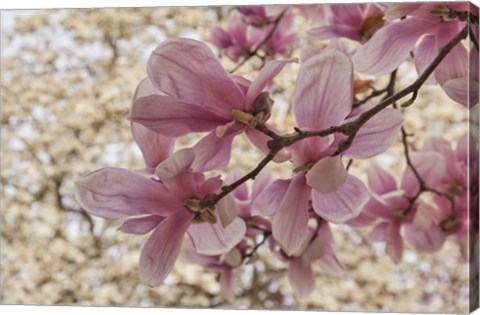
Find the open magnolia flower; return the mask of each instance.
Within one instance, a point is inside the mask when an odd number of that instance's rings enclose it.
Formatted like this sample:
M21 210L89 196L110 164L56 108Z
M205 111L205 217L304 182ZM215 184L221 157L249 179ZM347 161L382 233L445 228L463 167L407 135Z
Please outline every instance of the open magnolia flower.
M228 252L241 241L246 231L245 223L239 218L224 219L221 215L228 212L224 208L231 204L226 196L214 209L201 209L196 206L196 200L201 200L211 194L218 193L222 184L221 180L216 177L206 179L202 173L193 172L191 168L195 158L194 151L190 149L182 149L156 167L155 178L147 178L137 173L117 168L105 168L86 175L78 180L75 185L75 196L84 209L93 215L109 219L127 219L119 229L124 232L134 234L144 234L153 231L143 248L140 257L140 277L143 283L153 286L160 285L172 269L179 254L185 234L189 235L198 253L209 255L218 255Z
M270 108L273 102L263 91L290 60L282 61L272 61L265 65L255 79L251 82L239 76L228 74L208 46L201 42L188 39L166 40L154 50L149 60L147 69L148 78L141 82L139 89L143 90L143 85L151 85L154 89L150 95L135 98L130 119L157 133L170 137L178 137L193 132L210 132L192 148L195 152L195 159L192 168L198 172L226 168L230 159L233 138L244 131L253 144L263 151L268 153L267 142L269 138L264 134L238 120L247 117L265 122L270 115ZM281 152L275 161L285 161L289 156Z
M308 236L308 211L311 207L323 219L336 223L344 222L359 215L363 205L367 202L369 195L363 183L356 177L347 173L343 165L341 156L330 156L336 151L339 142L345 138L343 136L314 137L301 140L288 148L295 166L293 179L275 181L270 187L264 190L253 206L253 213L265 215L273 215L273 235L289 256L297 253ZM320 130L339 125L355 118L347 118L352 110L353 90L353 68L350 59L343 53L334 49L330 49L308 59L300 68L293 98L293 109L299 127L304 130ZM368 158L385 150L395 140L403 121L403 115L396 109L386 109L365 124L356 136L355 140L342 155L353 158Z

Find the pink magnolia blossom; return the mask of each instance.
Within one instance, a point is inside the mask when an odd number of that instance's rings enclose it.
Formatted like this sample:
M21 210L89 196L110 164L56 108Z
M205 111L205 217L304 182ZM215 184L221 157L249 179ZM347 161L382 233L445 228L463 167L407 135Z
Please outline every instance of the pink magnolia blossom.
M341 156L331 156L345 136L338 135L334 136L307 138L289 147L295 167L293 178L275 181L264 190L252 206L253 214L273 215L273 236L288 255L297 254L308 235L308 214L310 207L322 218L331 222L340 223L358 216L369 195L365 186L358 178L347 173L343 164ZM353 69L350 59L340 51L330 49L308 59L300 68L293 98L293 109L299 127L304 130L320 130L341 124L356 118L348 118L351 111L353 96ZM369 158L386 150L396 137L403 122L403 117L397 109L386 109L367 122L358 132L352 144L342 155L354 158Z
M385 21L383 18L382 10L375 4L330 4L331 13L328 25L314 28L309 31L308 34L313 37L320 39L330 39L343 37L363 43L372 37L377 30L384 26Z
M415 54L415 64L419 74L423 72L437 55L440 49L450 41L459 33L467 22L447 17L450 11L462 11L475 10L474 14L478 15L478 9L466 2L456 3L398 4L391 5L386 12L386 18L391 21L406 16L406 18L393 22L379 30L370 40L357 51L353 58L355 69L360 72L372 75L380 75L393 71L406 59L417 43L421 39ZM460 43L454 47L450 53L445 57L429 79L429 83L438 82L449 97L466 107L478 103L478 71L474 71L469 75L468 64L469 54L465 46ZM471 49L471 60L478 62L478 51ZM469 89L469 81L473 90Z
M290 283L293 289L294 294L299 297L306 297L311 294L315 287L315 274L312 268L312 264L316 263L321 267L323 271L332 276L342 276L345 272L344 267L336 256L332 246L334 241L328 222L319 219L320 226L318 230L309 227L309 238L305 240L297 254L291 256L287 255L279 248L275 249L275 242L273 239L271 245L278 258L288 264L288 268L287 275Z
M185 234L189 235L198 253L209 255L219 255L229 251L242 240L246 230L244 221L239 218L230 219L227 226L223 217L229 204L227 196L217 204L217 210L195 208L192 204L210 194L219 193L222 182L218 177L206 179L202 173L193 172L191 168L195 158L194 151L190 149L184 149L175 153L168 159L158 165L155 172L156 178L148 178L134 172L118 168L104 168L84 176L75 183L75 196L84 209L93 215L108 219L127 219L119 229L125 233L144 234L153 231L141 251L139 267L141 281L152 286L160 285L172 269L179 254Z
M369 240L373 242L385 242L388 254L396 264L401 261L403 253L403 239L400 231L404 226L405 237L410 244L418 250L426 252L434 252L441 248L445 240L445 236L440 226L440 221L436 219L435 213L439 213L439 209L421 200L417 200L414 204L410 205L410 198L416 195L420 188L418 181L410 167L404 174L399 188L394 178L388 172L373 164L367 170L369 186L372 192L372 196L362 211L362 216L348 223L354 226L366 225L377 219L381 220L371 231ZM429 187L436 187L441 180L445 169L445 164L441 156L437 153L419 152L412 152L411 156L412 162L419 173Z
M266 120L269 115L262 112L266 99L262 93L265 88L290 60L284 61L274 61L267 63L254 80L251 82L239 76L227 73L209 48L203 43L188 39L175 39L166 41L156 48L149 60L147 68L149 84L154 86L159 94L152 94L135 99L130 118L133 122L139 123L151 130L168 137L178 137L193 132L210 132L192 148L195 152L195 160L192 166L195 171L204 171L223 168L229 163L233 138L244 131L252 143L264 152L268 151L267 144L269 137L251 127L237 121L233 112L245 112L256 116L260 115ZM280 154L275 161L279 162L289 158L284 154ZM264 102L258 105L258 97Z
M261 28L266 26L274 22L278 15L282 13L284 10L288 10L289 6L283 5L271 5L267 6L241 6L237 7L239 13L241 13L243 22L246 24L251 25L257 28Z

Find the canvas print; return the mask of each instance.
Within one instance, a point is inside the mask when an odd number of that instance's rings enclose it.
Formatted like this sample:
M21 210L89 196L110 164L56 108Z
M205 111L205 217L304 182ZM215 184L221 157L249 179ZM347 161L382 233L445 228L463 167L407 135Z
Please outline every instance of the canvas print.
M230 6L11 10L1 11L1 184L1 304L15 304L284 310L443 313L468 313L478 308L478 196L479 8L468 2L414 2L410 3L355 3Z

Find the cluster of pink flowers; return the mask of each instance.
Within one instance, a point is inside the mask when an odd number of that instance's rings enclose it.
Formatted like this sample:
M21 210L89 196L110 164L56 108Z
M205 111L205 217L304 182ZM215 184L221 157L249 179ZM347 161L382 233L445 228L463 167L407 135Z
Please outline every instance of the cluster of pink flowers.
M268 91L275 77L295 59L273 60L275 56L285 56L298 37L293 31L293 11L287 6L271 7L242 7L230 13L226 29L212 28L212 40L232 61L239 61L267 37L262 50L270 58L252 81L226 71L210 48L202 42L189 39L170 39L160 44L148 59L147 76L138 86L134 95L130 117L133 136L143 154L146 169L136 171L114 168L105 168L81 177L75 184L76 199L89 214L109 219L125 219L119 230L133 234L151 233L140 254L140 280L151 286L160 285L171 271L178 257L219 273L223 296L230 301L234 298L233 271L258 259L258 247L265 243L274 255L288 266L288 278L297 296L308 296L316 286L312 264L318 264L326 272L333 275L343 275L344 268L334 252L331 224L346 224L356 227L373 226L368 240L386 243L386 252L397 263L402 260L403 235L408 243L418 251L433 252L439 250L447 238L457 242L466 257L468 234L470 230L469 189L473 179L467 177L468 134L460 140L454 152L447 140L438 137L428 140L421 151L409 154L413 167L406 167L400 186L391 174L374 164L367 169L368 187L357 177L349 173L344 164L345 158L368 159L385 151L397 139L404 121L402 112L395 108L383 109L367 121L355 132L353 142L337 154L337 150L350 136L339 132L321 136L305 137L277 150L272 162L285 163L294 170L290 178L274 179L266 169L257 174L250 190L244 181L230 193L221 195L224 190L241 179L244 174L236 169L224 180L219 176L209 177L205 172L224 169L229 165L233 139L243 132L254 147L267 154L271 153L272 136L257 126L278 133L268 122L273 104ZM331 45L301 62L292 94L292 106L297 128L296 134L327 129L357 121L372 105L354 109L355 72L378 75L393 71L405 60L421 37L421 42L415 52L415 63L420 73L426 68L442 46L458 33L465 22L457 19L447 19L437 10L465 10L460 4L445 6L419 4L382 6L363 4L359 5L331 5L329 14L318 10L317 16L329 16L327 23L310 31L310 35L318 39L348 38L361 45L353 56ZM457 45L435 71L429 83L438 82L450 97L466 106L472 98L462 90L467 77L465 57L479 52L468 52L463 45ZM208 133L190 148L174 151L176 138L201 131ZM425 198L424 191L433 197L433 202Z

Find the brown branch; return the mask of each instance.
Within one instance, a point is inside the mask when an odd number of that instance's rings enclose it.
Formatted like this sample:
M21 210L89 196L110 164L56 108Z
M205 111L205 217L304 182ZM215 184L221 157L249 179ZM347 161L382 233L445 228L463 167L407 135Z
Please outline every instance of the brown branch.
M273 21L273 25L271 30L270 31L262 41L251 51L248 54L237 66L230 71L230 73L234 73L235 72L240 68L249 60L253 57L258 55L259 50L271 39L285 13L286 13L287 9L284 10L284 11L279 14L277 18Z
M200 207L205 208L212 207L222 198L245 182L250 179L254 179L259 173L276 155L279 151L297 142L307 138L316 136L323 137L336 133L340 133L349 136L340 143L337 149L331 156L338 155L347 149L351 144L355 136L361 127L370 119L378 113L392 104L409 94L415 95L424 83L450 51L468 35L468 24L463 30L458 34L448 43L440 49L439 53L432 62L418 78L412 84L395 94L388 97L369 110L363 113L355 120L338 126L334 126L318 131L303 131L297 128L295 129L296 133L292 135L282 136L277 134L270 130L272 139L267 145L270 151L258 165L254 169L232 184L222 187L222 191L219 194L211 195L200 201ZM262 130L262 123L257 123L255 129ZM388 92L393 93L393 83ZM394 77L395 73L390 76Z
M263 244L265 244L271 234L271 231L264 231L263 235L263 239L253 247L251 251L242 255L242 259L245 260L253 256Z

